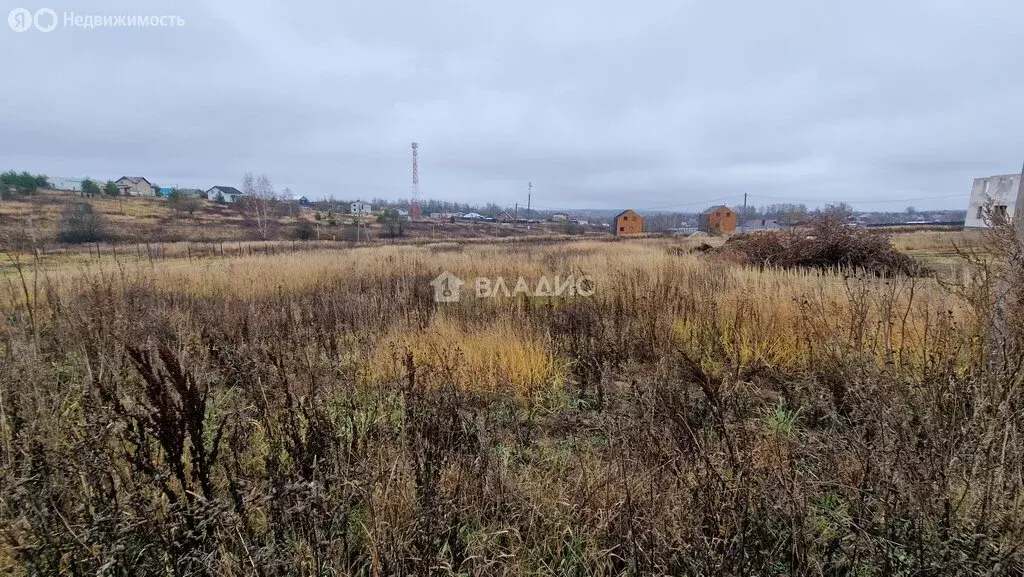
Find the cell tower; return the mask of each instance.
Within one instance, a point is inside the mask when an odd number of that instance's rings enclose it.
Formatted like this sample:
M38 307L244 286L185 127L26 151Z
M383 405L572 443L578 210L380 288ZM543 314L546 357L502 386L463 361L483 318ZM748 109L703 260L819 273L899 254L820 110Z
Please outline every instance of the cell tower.
M412 220L420 220L421 214L419 184L418 167L418 142L411 142L412 156L412 194L410 210L410 215Z

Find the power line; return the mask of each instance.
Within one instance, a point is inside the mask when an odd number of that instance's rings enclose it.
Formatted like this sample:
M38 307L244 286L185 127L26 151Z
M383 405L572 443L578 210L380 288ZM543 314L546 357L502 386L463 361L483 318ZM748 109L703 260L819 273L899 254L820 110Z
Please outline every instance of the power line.
M896 203L920 201L945 199L950 198L963 198L964 194L949 195L926 197L895 199L866 199L854 201L859 204L866 203ZM749 194L752 197L762 198L776 200L782 200L792 202L806 202L810 203L829 202L828 200L820 199L799 199L756 194Z
M637 210L652 211L656 211L663 210L708 204L719 204L726 203L730 201L738 201L739 197L738 196L729 197L709 200L704 200L687 203L676 204L660 207L643 207Z
M723 198L697 201L685 203L679 203L670 205L655 207L630 207L634 210L639 211L659 211L677 208L681 208L693 206L704 205L723 204L732 201L738 202L741 197L735 196ZM553 207L549 205L538 206L543 210L564 210L564 208L558 207Z
M655 212L704 205L727 204L734 203L738 205L743 200L739 195L714 199L710 199L652 207L632 207L635 211ZM914 202L955 198L963 198L964 194L954 194L936 196L892 199L866 199L854 201L850 204L895 203ZM818 203L839 202L826 199L798 199L792 198L750 193L748 197L781 201L805 203ZM573 210L544 204L537 207L541 210Z

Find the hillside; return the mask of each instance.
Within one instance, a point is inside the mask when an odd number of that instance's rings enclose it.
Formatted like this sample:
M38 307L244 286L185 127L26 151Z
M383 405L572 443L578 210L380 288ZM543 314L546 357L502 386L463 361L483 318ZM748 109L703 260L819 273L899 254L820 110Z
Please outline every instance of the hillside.
M226 242L269 240L319 239L331 241L379 239L396 233L382 228L375 215L364 219L358 231L354 218L346 214L282 205L270 226L268 236L264 239L253 221L237 206L197 200L193 212L175 208L167 199L158 197L84 197L71 193L48 190L29 196L20 196L0 202L0 234L4 238L30 242L34 245L51 246L57 244L62 212L70 205L88 203L94 212L103 216L106 241L123 243ZM405 222L401 237L445 239L551 235L567 233L566 223L543 223L526 226L487 222ZM606 236L606 231L593 226L585 233Z

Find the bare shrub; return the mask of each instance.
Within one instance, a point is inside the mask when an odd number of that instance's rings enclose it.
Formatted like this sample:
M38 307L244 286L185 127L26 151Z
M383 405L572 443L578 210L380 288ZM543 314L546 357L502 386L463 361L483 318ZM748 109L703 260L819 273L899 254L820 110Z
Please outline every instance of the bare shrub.
M175 187L170 193L167 200L173 211L179 214L187 214L191 217L202 205L202 201L197 196L183 192Z
M295 238L299 240L314 240L317 236L316 225L312 222L301 218L295 228Z
M382 214L378 218L378 223L382 225L381 238L395 238L404 237L406 233L405 229L407 218L399 214L397 209L389 208L383 210Z
M733 236L713 254L744 264L765 267L827 269L860 269L883 276L902 274L916 276L930 272L911 257L893 248L889 236L878 231L846 226L838 220L825 219L817 221L808 229L779 232L760 231Z
M990 365L993 369L1010 370L1024 358L1024 232L1020 214L1010 219L989 200L981 209L986 227L980 232L980 241L966 246L955 246L957 252L968 264L962 276L944 280L943 284L970 306L974 316L974 337L979 342L985 342Z
M88 203L70 203L62 210L59 226L58 241L68 243L80 243L101 242L109 239L107 232L107 222L103 215L94 211L92 205Z

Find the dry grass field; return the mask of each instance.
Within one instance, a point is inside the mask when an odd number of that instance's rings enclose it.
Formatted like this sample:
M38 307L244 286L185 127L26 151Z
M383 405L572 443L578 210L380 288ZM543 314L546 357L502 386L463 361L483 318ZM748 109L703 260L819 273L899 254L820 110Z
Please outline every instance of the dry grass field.
M164 198L95 196L87 198L71 192L42 191L36 194L0 201L0 236L20 239L26 244L40 245L50 249L67 249L66 245L57 244L62 211L70 205L87 204L103 219L105 241L123 244L210 243L242 243L269 240L280 242L303 238L302 223L309 227L305 238L325 242L347 242L371 239L384 239L388 233L374 215L363 220L357 232L356 219L348 214L345 206L339 203L329 216L327 210L300 209L297 205L277 205L267 236L263 237L254 223L240 206L196 200L192 213ZM565 235L568 226L561 223L540 223L529 226L493 223L453 222L416 222L404 224L401 237L410 239L461 240L472 238L536 237ZM605 230L595 226L575 233L607 236Z
M100 196L89 198L66 192L43 191L35 195L3 201L0 205L0 230L20 231L42 243L52 242L57 236L61 212L68 204L85 202L106 219L110 233L125 242L167 242L187 239L194 241L227 240L234 241L255 239L253 233L245 225L243 217L230 207L204 201L194 215L174 212L165 198L117 197Z
M174 245L158 259L129 250L19 255L0 283L5 311L0 332L0 571L6 574L328 575L363 574L993 575L1024 572L1024 419L1020 338L1013 323L993 342L993 279L985 269L960 267L941 278L875 277L864 273L741 267L696 250L706 239L647 238L628 241L436 242L364 246L257 244L255 251L201 252ZM590 278L593 295L477 297L473 279L557 277ZM912 254L941 254L962 241L980 250L982 239L960 233L898 234L896 245ZM445 270L466 281L459 302L436 303L430 281Z

